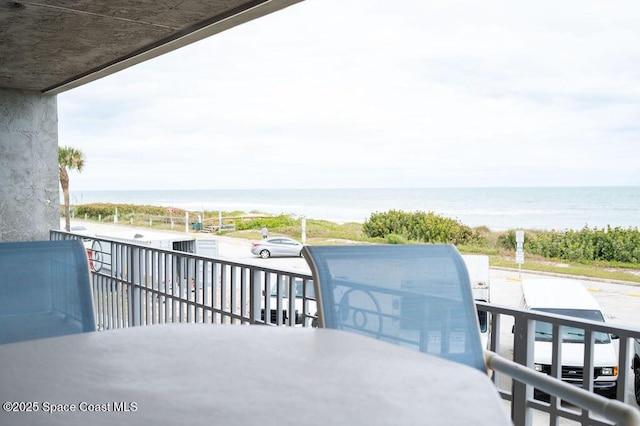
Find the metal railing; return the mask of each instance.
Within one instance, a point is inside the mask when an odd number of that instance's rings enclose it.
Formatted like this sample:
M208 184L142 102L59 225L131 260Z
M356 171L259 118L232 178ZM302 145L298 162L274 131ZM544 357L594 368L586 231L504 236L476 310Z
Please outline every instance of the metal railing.
M313 294L313 281L310 275L265 268L198 255L183 251L164 249L131 242L83 236L89 259L98 329L102 330L144 325L176 322L284 325L310 327L317 316ZM50 239L66 239L79 237L62 231L51 231Z
M535 386L539 390L546 392L556 401L562 400L582 409L583 415L582 424L602 424L635 425L640 424L640 412L618 400L611 400L553 377L541 373L500 356L490 351L485 351L485 362L489 369L509 375L514 381L529 387ZM533 423L532 415L534 407L527 406L519 411L512 402L512 418L515 424L529 425ZM572 415L566 415L568 412L553 414L550 418L549 424L557 424L560 418L576 418ZM594 415L602 416L604 420L597 420Z
M199 255L183 251L164 249L140 244L86 236L51 230L50 239L84 238L90 263L98 329L112 329L143 325L176 322L279 325L311 327L316 325L317 314L312 275L266 268ZM510 403L512 420L515 425L531 425L534 411L546 413L552 426L562 418L589 425L611 425L622 417L621 424L635 424L639 417L632 417L628 423L623 420L629 411L627 392L631 370L630 355L633 338L640 338L640 329L636 329L545 313L476 302L479 311L488 312L490 319L490 336L486 362L494 372L492 378L501 397ZM564 393L552 393L548 402L534 399L533 388L537 382L530 380L532 374L552 379L551 388L558 385L566 390L566 383L561 381L561 369L557 367L561 349L560 338L555 338L553 345L553 359L557 361L549 375L533 371L534 321L552 323L555 336L559 336L561 327L569 326L585 329L585 391L592 395L594 333L602 332L619 336L617 404L603 405L603 398L595 398L595 405L572 406ZM612 405L615 412L623 405L622 412L609 417ZM512 339L503 342L500 335L512 335ZM583 402L584 393L578 392L577 401ZM190 249L187 244L178 249ZM547 389L543 383L539 389Z
M492 378L502 398L510 402L512 419L515 425L531 425L533 410L548 414L550 424L556 424L560 418L568 419L586 425L640 424L640 411L638 411L629 423L622 421L629 412L633 413L635 409L629 406L627 390L631 373L631 351L634 339L640 338L640 329L546 313L494 305L484 302L475 302L478 309L489 314L491 331L487 355L489 367L494 369L495 373ZM595 338L597 332L613 335L619 341L617 385L615 399L624 406L622 410L620 404L606 404L604 399L593 393ZM585 397L584 392L574 392L580 388L561 380L562 372L558 361L561 357L561 327L574 327L584 330L584 351L582 385L590 397ZM552 324L553 330L551 375L534 371L534 358L535 324L536 320ZM534 386L543 391L549 386L554 390L549 393L549 402L534 397ZM511 333L512 339L506 342L501 341L501 336ZM514 365L506 365L505 361L512 359ZM608 419L618 419L619 423L613 423ZM526 370L519 369L518 366L526 367ZM549 382L549 378L557 380ZM512 349L513 355L508 354Z

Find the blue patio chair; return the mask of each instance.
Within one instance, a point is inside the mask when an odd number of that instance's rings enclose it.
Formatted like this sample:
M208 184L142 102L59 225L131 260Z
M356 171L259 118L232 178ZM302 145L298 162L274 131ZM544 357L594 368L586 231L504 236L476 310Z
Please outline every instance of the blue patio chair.
M312 270L318 307L318 326L322 327L352 331L474 367L481 371L486 372L476 309L464 260L453 245L363 245L359 246L305 246L303 254Z
M9 242L0 243L0 344L91 331L96 331L87 255L81 240Z

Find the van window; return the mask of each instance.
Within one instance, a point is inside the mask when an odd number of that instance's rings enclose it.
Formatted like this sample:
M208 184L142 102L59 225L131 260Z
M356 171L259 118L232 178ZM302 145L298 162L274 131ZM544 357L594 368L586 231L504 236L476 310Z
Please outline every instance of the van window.
M296 279L295 284L296 298L303 298L303 284L302 280ZM313 283L312 281L307 281L306 288L306 297L308 298L315 299L315 295ZM280 287L281 291L281 297L285 298L289 298L289 286L286 282L282 282ZM274 281L271 285L271 289L270 296L276 297L278 293L278 283Z
M604 318L599 310L565 309L553 308L546 308L542 309L533 309L538 311L580 318L595 321L604 322ZM562 341L566 343L584 343L584 329L566 326L562 328ZM535 336L535 341L552 341L552 324L546 322L536 321ZM610 338L609 334L601 332L595 332L595 344L602 344L610 343Z
M313 284L312 282L307 282L306 289L306 297L309 298L315 299L315 294ZM299 298L303 298L303 282L297 279L295 283L296 287L296 297Z
M286 298L288 298L289 288L288 286L281 282L280 287L281 297ZM275 297L278 295L278 282L272 282L270 290L271 290L270 295L270 296Z

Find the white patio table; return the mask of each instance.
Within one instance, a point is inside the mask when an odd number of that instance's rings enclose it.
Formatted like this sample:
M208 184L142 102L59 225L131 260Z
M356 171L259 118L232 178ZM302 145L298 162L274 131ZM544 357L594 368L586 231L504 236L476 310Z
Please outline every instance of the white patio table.
M0 416L0 425L82 425L125 424L148 425L191 424L200 425L427 425L509 425L510 420L494 386L487 376L475 369L380 341L336 330L280 327L195 324L166 324L81 334L0 345L0 401L4 404Z

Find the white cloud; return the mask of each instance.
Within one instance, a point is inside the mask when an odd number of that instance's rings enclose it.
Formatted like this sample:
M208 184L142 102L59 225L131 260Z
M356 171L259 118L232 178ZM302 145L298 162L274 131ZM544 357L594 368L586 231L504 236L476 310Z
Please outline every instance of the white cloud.
M640 4L630 1L607 3L588 1L514 3L501 0L440 2L405 1L397 4L366 1L309 0L59 96L60 144L77 147L86 153L87 166L73 182L77 190L99 189L438 186L640 185L640 144L636 143L640 134L640 46L634 41L640 39Z

